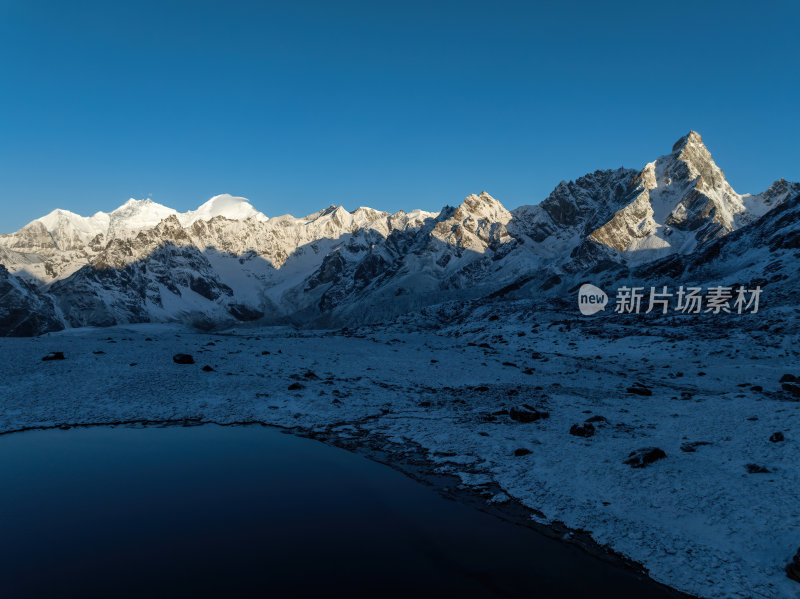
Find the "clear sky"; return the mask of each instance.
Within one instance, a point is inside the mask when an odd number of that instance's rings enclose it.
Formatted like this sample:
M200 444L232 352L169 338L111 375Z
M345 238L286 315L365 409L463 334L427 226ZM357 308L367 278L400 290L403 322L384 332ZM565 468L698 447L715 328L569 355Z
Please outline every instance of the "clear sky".
M457 204L467 194L486 190L510 208L541 201L561 179L573 179L598 168L639 167L670 150L673 142L692 128L698 131L738 192L759 192L779 177L800 181L800 9L797 2L480 2L394 1L176 2L109 2L0 0L0 232L11 231L59 206L84 214L116 208L130 197L146 197L184 211L221 192L244 196L267 215L309 213L333 203L352 209L362 204L389 211Z

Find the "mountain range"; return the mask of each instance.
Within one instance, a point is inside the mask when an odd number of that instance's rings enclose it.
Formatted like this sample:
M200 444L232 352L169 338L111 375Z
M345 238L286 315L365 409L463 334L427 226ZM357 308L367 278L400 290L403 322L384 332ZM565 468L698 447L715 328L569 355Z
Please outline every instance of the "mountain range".
M468 196L458 207L445 206L437 213L418 210L393 214L363 207L350 212L336 205L299 219L289 215L268 218L243 198L220 194L193 211L181 213L149 200L131 200L111 212L86 217L58 209L13 233L0 235L0 335L24 336L72 327L144 322L185 322L207 330L243 322L318 327L347 326L384 320L448 300L522 298L561 301L585 280L606 287L639 281L654 286L672 283L714 283L771 286L773 303L787 302L798 279L797 257L800 252L800 184L780 179L760 194L738 194L729 184L697 132L691 132L675 142L672 151L639 169L599 170L569 182L561 182L543 202L510 211L486 192Z

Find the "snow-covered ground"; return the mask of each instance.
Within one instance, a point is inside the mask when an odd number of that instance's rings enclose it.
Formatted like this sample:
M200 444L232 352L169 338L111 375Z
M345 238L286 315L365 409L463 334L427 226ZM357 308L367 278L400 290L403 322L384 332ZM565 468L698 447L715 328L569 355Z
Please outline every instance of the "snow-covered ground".
M723 318L701 328L654 321L574 320L555 313L511 311L497 317L478 311L477 315L436 328L420 319L348 331L296 331L284 328L241 330L207 334L161 324L65 331L36 338L0 340L4 365L0 382L0 432L30 427L143 420L201 419L223 423L254 421L360 438L381 437L396 443L421 445L441 471L458 475L466 485L479 488L492 482L533 510L536 519L587 531L596 540L642 564L654 579L690 593L708 597L800 597L800 584L787 579L783 569L800 546L800 404L781 390L780 378L787 373L798 375L798 334L772 329L730 327ZM667 456L642 469L624 463L630 452L645 447L660 447ZM514 421L507 411L526 404L550 415L532 422ZM595 416L593 437L570 435L570 428ZM178 352L194 355L195 365L178 365L171 358ZM651 390L650 396L626 391L637 382ZM66 360L41 361L52 351L64 352ZM748 473L749 464L761 465L770 472ZM769 437L780 430L785 440L772 443Z

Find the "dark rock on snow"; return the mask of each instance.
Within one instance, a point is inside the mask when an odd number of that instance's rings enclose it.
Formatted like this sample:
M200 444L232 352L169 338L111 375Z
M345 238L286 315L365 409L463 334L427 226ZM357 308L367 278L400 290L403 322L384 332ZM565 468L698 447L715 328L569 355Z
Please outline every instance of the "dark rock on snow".
M800 550L799 548L793 559L786 567L786 573L788 577L800 583Z
M188 365L195 363L192 355L179 353L173 356L173 362L177 364Z
M595 415L585 420L586 423L608 423L608 419L603 416L599 415Z
M659 448L655 447L649 447L645 448L641 448L630 453L628 457L624 462L634 468L642 468L656 461L667 457L665 452Z
M529 405L524 404L521 406L517 406L510 408L508 413L510 418L515 421L525 423L533 422L545 418L549 418L549 412L541 411Z
M643 396L652 396L652 391L648 388L640 383L636 383L627 389L627 393L640 395Z
M696 452L697 447L708 445L712 444L710 442L702 441L697 441L695 442L691 442L683 443L680 448L682 452Z
M595 431L595 427L590 423L587 422L582 425L575 424L571 426L570 431L569 431L571 435L581 437L590 437L594 435Z
M763 473L770 473L770 470L763 466L756 464L746 464L746 468L749 474Z
M795 397L800 398L800 385L789 383L783 383L782 386L783 391Z

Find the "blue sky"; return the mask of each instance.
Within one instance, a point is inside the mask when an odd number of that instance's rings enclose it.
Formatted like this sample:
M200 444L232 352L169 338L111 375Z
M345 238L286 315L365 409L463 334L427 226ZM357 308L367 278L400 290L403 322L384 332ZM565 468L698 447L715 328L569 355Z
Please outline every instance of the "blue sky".
M797 2L561 2L261 2L49 2L2 0L0 4L0 231L9 232L59 206L85 214L115 208L130 197L148 197L179 210L191 209L217 193L245 195L265 214L307 214L333 203L352 209L362 204L385 210L420 208L434 210L485 189L510 208L541 201L561 179L572 179L599 168L638 167L670 150L672 143L692 128L699 131L737 192L760 192L779 176L800 181L800 55L796 29L800 14Z

